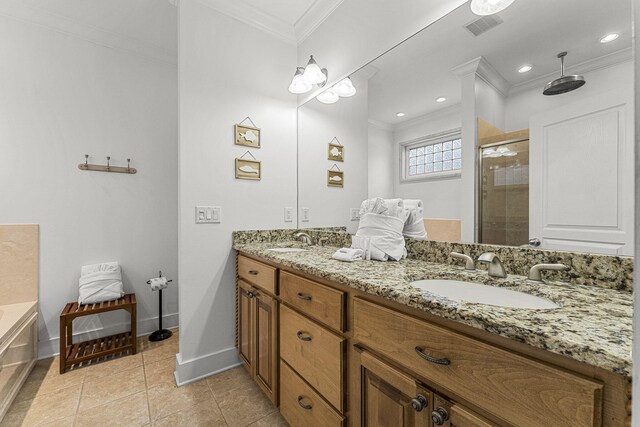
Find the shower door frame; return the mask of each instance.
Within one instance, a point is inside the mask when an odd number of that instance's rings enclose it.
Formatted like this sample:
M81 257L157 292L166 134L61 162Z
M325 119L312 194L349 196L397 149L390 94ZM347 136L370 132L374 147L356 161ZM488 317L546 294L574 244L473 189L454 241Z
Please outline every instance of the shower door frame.
M477 162L477 186L476 190L477 206L477 215L476 219L477 223L476 236L476 242L482 245L482 232L483 228L482 223L483 216L482 177L483 158L482 153L483 149L496 147L509 144L527 141L530 143L530 136L517 138L480 145L478 145L477 150L478 161Z

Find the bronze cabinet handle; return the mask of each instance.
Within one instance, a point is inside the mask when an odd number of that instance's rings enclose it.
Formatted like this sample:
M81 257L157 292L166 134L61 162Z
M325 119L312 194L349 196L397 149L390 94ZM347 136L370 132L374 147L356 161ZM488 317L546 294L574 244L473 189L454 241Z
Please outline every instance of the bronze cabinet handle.
M299 395L297 399L298 403L300 407L306 410L310 410L314 407L310 404L306 404L302 403L302 401L305 397L301 395Z
M425 353L424 353L422 348L418 346L415 347L415 352L422 358L432 363L440 365L449 365L450 361L446 358L436 358Z
M303 293L298 292L300 293L297 293L297 297L302 300L306 301L310 301L312 300L312 296L303 294Z
M247 272L251 275L258 275L259 273L258 271L254 270L250 270Z
M256 295L251 291L247 291L247 294L248 298L254 298Z
M309 335L301 331L298 331L296 335L297 335L298 339L299 339L302 341L311 341L312 339L313 338Z
M411 405L413 409L417 412L421 411L428 406L428 402L426 398L422 395L417 396L411 400Z
M446 409L442 408L443 407L438 407L436 410L432 411L431 416L434 425L438 426L443 425L449 419L449 415Z

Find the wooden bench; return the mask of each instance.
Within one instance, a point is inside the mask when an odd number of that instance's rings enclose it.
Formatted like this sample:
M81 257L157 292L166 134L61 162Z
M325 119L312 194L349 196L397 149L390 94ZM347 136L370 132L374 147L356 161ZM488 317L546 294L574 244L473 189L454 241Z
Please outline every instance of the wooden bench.
M60 374L65 373L67 369L74 365L111 355L130 351L132 355L137 353L136 338L136 323L137 319L135 294L131 293L115 300L92 304L80 305L76 302L67 303L60 315ZM102 313L121 309L129 311L131 320L131 327L130 331L73 344L73 320L78 317Z

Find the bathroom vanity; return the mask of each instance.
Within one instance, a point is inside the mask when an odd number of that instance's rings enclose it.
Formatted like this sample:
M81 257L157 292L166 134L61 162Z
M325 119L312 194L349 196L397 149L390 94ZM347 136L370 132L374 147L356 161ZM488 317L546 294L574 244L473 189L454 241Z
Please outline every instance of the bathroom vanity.
M307 246L305 252L276 252L269 249L296 244L237 242L237 345L246 368L292 426L347 426L372 425L423 426L630 426L630 403L631 293L616 290L554 282L540 285L526 284L525 277L510 275L505 279L488 278L486 271L462 272L457 266L410 259L397 263L364 262L342 263L331 259L332 247ZM410 285L411 280L444 278L478 282L518 290L550 299L561 307L553 310L528 310L476 304L455 303L424 292Z

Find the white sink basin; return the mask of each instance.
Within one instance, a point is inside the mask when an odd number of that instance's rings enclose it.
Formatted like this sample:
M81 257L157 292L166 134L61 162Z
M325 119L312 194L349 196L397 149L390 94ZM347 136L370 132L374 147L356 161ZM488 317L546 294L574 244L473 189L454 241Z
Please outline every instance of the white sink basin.
M421 280L412 282L411 285L422 290L459 302L465 301L469 302L502 307L530 309L555 309L560 307L552 301L547 299L522 292L476 283L466 282L454 280Z
M302 252L307 251L307 249L295 248L272 248L267 250L277 252L283 253L285 253Z

